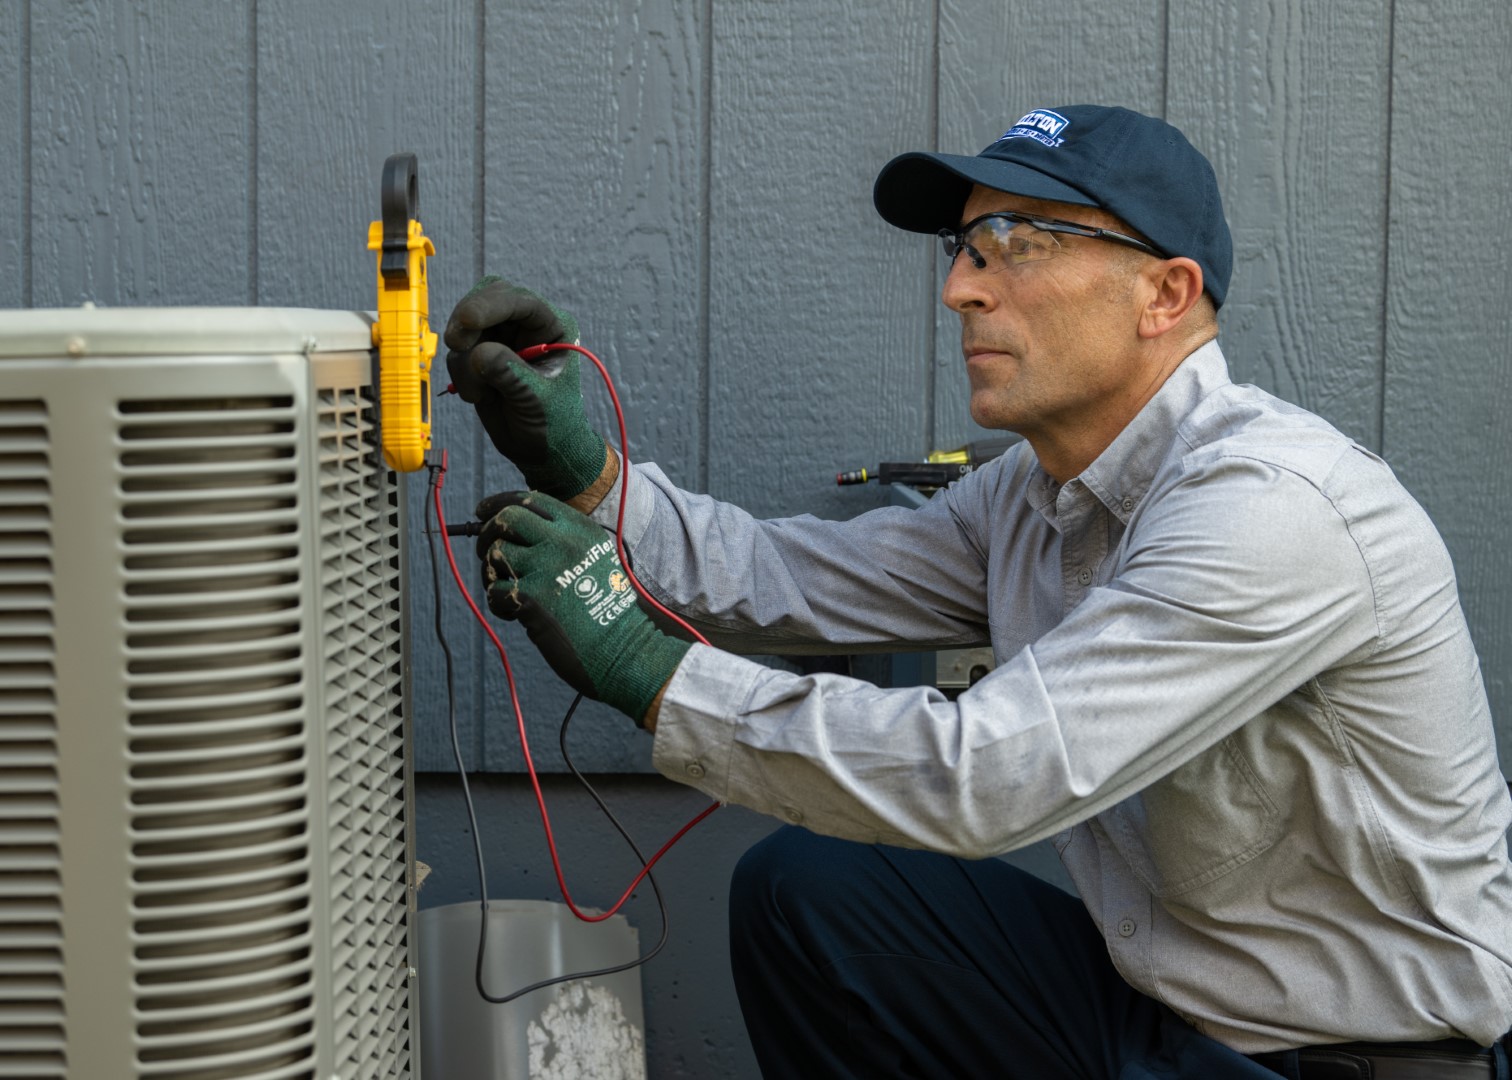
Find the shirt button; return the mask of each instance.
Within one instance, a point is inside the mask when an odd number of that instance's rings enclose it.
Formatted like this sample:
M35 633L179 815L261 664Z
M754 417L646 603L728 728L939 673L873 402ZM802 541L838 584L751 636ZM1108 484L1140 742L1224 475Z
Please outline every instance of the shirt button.
M791 823L798 824L802 822L803 818L803 814L796 808L792 807L788 807L783 810L784 818Z
M1133 936L1138 928L1133 919L1125 918L1118 923L1117 929L1120 936L1127 938Z
M705 769L699 762L694 761L688 763L685 767L685 771L687 775L695 779L699 779L705 776Z
M1089 569L1083 568L1077 573L1077 579L1082 585L1086 585L1090 583L1092 579L1092 574Z
M1121 505L1123 510L1127 512L1132 511L1135 505L1135 498L1127 496L1123 498Z

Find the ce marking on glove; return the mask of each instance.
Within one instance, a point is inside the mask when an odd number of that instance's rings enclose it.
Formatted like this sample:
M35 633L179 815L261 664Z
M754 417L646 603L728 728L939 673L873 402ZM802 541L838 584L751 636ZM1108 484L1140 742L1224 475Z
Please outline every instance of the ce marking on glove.
M597 580L590 578L580 579L574 589L587 605L589 615L599 626L608 626L635 602L635 595L626 576L621 570L614 569L609 576L607 589L601 588Z

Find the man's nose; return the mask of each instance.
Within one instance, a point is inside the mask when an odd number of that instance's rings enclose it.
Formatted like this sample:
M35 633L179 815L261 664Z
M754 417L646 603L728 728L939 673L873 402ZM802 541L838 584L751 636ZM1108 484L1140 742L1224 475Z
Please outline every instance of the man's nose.
M993 275L984 269L978 269L967 253L963 252L952 261L942 288L941 299L945 306L958 313L991 307L994 302L990 285Z

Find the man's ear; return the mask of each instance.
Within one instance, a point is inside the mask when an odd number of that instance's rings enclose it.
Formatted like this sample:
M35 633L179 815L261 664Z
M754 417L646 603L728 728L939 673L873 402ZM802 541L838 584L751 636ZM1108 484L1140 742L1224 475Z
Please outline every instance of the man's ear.
M1144 275L1147 281L1146 302L1139 315L1138 333L1141 338L1152 339L1161 336L1178 326L1197 303L1203 292L1203 277L1201 267L1191 258L1178 257L1151 264L1145 268Z

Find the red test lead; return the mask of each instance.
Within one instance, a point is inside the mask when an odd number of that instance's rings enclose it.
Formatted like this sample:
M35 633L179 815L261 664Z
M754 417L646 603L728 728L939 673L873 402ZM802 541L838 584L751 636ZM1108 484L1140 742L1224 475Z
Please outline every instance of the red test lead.
M660 858L691 829L720 806L718 802L712 803L687 823L653 855L611 908L598 915L587 914L575 904L566 883L542 790L529 748L528 737L509 659L502 641L482 613L463 581L452 550L450 538L454 531L472 533L469 527L448 527L443 514L440 493L445 480L447 456L443 449L437 480L433 487L434 507L446 557L454 580L467 605L494 645L504 668L526 768L530 778L559 887L565 902L575 916L584 922L597 922L608 918L618 911ZM521 349L519 356L528 362L554 351L569 350L581 353L597 367L610 396L616 416L621 447L620 498L614 535L617 553L627 578L640 597L703 644L708 644L707 639L677 614L669 610L647 591L632 571L622 540L623 525L630 474L626 425L622 406L606 366L592 352L578 345L549 344Z

